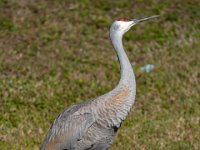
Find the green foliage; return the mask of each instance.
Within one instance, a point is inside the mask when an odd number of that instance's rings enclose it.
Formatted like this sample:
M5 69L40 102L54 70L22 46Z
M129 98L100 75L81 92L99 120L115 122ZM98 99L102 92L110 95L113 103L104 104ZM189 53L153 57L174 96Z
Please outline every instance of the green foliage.
M4 18L0 18L0 30L5 30L14 31L15 29L15 27L13 23L10 19Z
M159 18L137 25L125 35L124 42L126 51L135 71L137 83L137 94L134 107L120 129L111 149L116 150L149 149L176 150L200 149L200 94L200 55L199 50L200 44L199 40L200 36L200 3L196 0L187 0L183 1L175 0L173 2L149 0L150 1L139 0L107 1L103 0L95 1L84 0L80 1L68 0L32 1L16 1L0 0L0 105L0 149L8 150L23 149L38 149L48 129L53 121L64 108L76 103L102 95L112 89L118 82L120 76L118 63L109 39L108 29L114 19L120 17L137 18L151 15L160 14ZM155 69L149 73L142 73L139 68L148 63L155 64Z

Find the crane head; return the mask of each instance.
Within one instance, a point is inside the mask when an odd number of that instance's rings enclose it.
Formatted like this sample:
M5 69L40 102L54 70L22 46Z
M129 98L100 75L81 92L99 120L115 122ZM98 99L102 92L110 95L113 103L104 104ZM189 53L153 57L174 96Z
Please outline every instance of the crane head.
M129 30L132 26L136 24L150 19L158 17L160 15L156 15L152 16L146 17L136 19L120 18L116 19L113 23L110 29L111 32L117 32L123 34Z

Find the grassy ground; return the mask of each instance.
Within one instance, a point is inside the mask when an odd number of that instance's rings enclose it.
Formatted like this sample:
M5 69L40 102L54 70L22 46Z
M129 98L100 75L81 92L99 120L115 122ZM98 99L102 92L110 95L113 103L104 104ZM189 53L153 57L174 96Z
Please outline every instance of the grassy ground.
M133 18L157 14L161 15L159 19L155 19L136 26L125 36L124 41L126 51L134 67L137 79L137 96L134 108L118 132L116 139L111 149L116 150L148 149L177 150L200 150L200 60L200 5L199 0L179 0L167 1L151 0L147 2L143 0L132 0L115 1L102 0L94 1L84 0L80 1L70 0L30 0L0 0L0 149L8 150L29 149L37 149L55 117L66 107L72 104L96 97L112 89L117 83L119 79L119 66L114 52L108 38L108 29L113 19L124 16ZM155 69L150 73L140 73L140 67L149 63L155 64Z

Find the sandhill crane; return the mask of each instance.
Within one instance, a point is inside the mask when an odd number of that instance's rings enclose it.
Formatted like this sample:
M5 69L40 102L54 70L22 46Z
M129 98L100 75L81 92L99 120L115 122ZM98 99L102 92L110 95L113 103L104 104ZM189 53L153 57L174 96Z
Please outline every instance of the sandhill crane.
M153 16L137 19L119 18L113 22L110 28L110 35L111 41L116 52L120 63L120 80L117 86L111 91L103 95L93 99L77 104L65 109L55 120L47 134L45 139L41 147L41 150L106 150L112 143L117 131L121 124L128 114L134 104L136 92L136 85L134 73L130 62L124 50L122 42L123 34L129 30L132 26L140 22L145 21L149 19L157 17L157 15Z

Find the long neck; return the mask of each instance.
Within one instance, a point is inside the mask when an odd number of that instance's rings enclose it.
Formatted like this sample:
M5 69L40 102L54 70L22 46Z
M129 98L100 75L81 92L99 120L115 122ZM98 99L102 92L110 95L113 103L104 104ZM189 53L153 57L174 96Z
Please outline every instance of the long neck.
M120 63L120 80L118 86L124 85L128 85L133 87L134 89L135 87L135 78L133 70L129 60L124 50L122 42L123 34L122 34L115 32L111 32L110 35L111 40L114 48L117 54L118 59Z
M132 68L132 67L126 54L123 48L122 41L122 34L114 32L111 27L110 33L110 37L113 45L118 57L118 59L120 63L120 73L121 75L120 80L117 86L111 91L104 95L105 100L100 100L99 103L100 101L102 107L100 107L100 114L106 114L106 117L100 119L103 123L102 125L106 124L108 126L114 126L119 127L122 121L125 119L133 105L135 100L136 91L136 87L134 74Z

